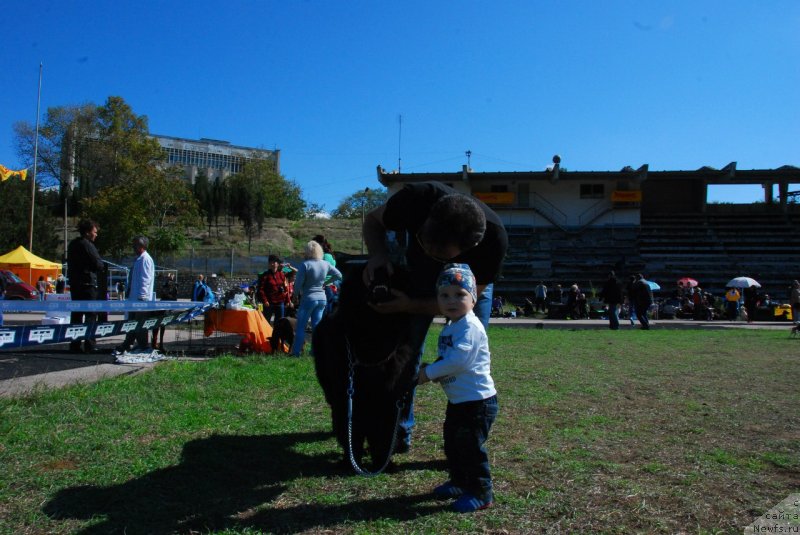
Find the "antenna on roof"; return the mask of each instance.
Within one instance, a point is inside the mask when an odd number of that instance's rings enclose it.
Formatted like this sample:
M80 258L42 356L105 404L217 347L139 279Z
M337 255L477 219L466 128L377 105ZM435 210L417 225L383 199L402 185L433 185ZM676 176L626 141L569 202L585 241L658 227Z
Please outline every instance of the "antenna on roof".
M402 116L401 113L398 117L398 173L402 172L401 171L401 147L402 125Z

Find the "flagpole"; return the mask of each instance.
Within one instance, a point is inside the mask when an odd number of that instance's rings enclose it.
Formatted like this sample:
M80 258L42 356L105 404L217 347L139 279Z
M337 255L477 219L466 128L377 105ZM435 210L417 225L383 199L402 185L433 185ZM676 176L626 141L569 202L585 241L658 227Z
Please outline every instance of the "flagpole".
M40 61L37 100L36 125L33 170L33 176L31 180L31 200L30 211L29 234L29 245L28 250L33 253L33 239L34 217L34 211L37 173L38 151L38 146L40 119L40 107L41 95L42 75L43 65Z

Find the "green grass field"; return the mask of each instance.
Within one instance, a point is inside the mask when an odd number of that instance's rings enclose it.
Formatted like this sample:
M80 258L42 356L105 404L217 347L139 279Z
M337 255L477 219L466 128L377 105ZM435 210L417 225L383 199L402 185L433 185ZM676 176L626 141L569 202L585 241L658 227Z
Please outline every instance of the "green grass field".
M800 488L800 429L798 381L799 340L789 338L788 331L604 330L556 331L491 327L490 340L501 411L489 442L497 500L490 510L459 516L428 493L446 479L441 434L446 399L437 384L418 389L418 426L411 453L395 457L400 470L373 478L356 477L341 462L341 453L329 432L329 412L316 381L311 360L274 357L219 358L208 362L166 362L148 373L0 402L0 533L413 533L480 532L733 533ZM435 327L426 347L435 348Z

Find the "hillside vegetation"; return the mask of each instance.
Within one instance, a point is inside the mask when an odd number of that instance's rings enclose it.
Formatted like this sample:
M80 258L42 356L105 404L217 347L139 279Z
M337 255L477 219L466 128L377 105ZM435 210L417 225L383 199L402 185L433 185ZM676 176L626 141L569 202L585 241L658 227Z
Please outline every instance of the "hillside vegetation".
M286 219L272 218L266 220L261 232L249 243L243 227L238 223L213 227L209 233L208 227L196 229L191 235L192 241L190 247L194 247L195 254L233 249L235 253L244 256L262 254L269 252L287 256L300 256L306 243L317 234L323 234L337 252L352 254L361 254L361 219L306 219L293 221Z

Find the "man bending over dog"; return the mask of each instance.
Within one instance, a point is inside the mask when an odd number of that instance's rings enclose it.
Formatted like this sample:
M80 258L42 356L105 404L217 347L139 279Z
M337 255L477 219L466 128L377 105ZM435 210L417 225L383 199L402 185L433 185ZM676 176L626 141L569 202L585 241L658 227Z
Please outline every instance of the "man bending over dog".
M468 264L476 277L478 298L473 312L487 329L491 310L493 284L499 274L508 246L508 237L500 218L485 204L438 182L421 182L407 185L365 217L363 232L370 258L364 271L364 284L370 285L383 273L390 275L396 270L408 270L411 288L407 294L391 289L393 299L371 305L378 313L407 313L411 315L410 334L412 346L418 348L417 367L423 351L425 337L434 316L439 313L435 289L437 278L444 265L450 262ZM398 436L397 453L408 452L414 420L413 401L406 406ZM387 243L387 231L394 231L396 243Z

